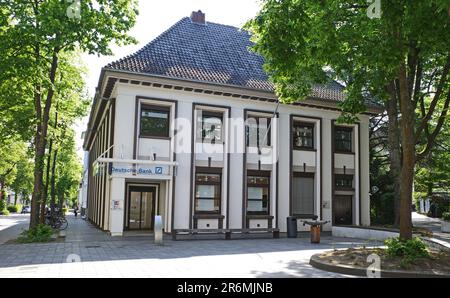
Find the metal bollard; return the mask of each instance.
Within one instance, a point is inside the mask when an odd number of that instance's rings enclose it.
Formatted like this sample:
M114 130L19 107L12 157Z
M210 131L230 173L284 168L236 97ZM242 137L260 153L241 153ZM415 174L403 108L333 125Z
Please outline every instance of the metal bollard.
M163 229L162 216L158 215L156 216L155 217L154 230L155 244L158 245L163 245Z

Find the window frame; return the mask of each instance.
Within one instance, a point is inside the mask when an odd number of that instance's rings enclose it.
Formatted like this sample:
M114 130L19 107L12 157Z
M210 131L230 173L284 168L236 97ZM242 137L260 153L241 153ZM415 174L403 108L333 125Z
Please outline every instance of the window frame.
M352 127L339 126L335 126L334 131L334 148L336 153L353 153L353 136L354 128ZM347 149L337 146L338 142L340 142L345 141L341 139L337 139L337 132L338 130L343 131L350 133L350 137L349 144L350 142L350 147L351 148Z
M209 141L210 144L224 144L224 116L223 112L212 111L197 109L197 117L196 122L197 120L196 137L197 141L201 140L202 143L205 143L205 139ZM213 139L206 138L205 136L203 127L205 116L209 118L219 118L221 121L220 136L220 140L216 141ZM201 114L201 120L199 124L199 116L200 116L198 112L202 113Z
M354 175L348 174L335 174L334 181L334 186L335 190L352 191L356 190L355 189L354 183L355 183L354 179ZM345 186L338 186L336 182L339 179L351 180L351 187Z
M294 121L292 131L293 149L296 150L301 150L314 151L315 149L315 124L313 123L304 122L300 121ZM296 140L295 131L296 127L306 127L311 128L311 133L312 131L311 138L312 147L306 146L297 146L295 140ZM299 137L304 139L304 136Z
M246 214L247 216L258 215L266 215L266 216L270 215L271 199L271 172L269 171L255 171L249 170L247 171L246 180ZM264 199L261 200L251 199L248 198L248 191L249 187L263 188L267 188L267 211L248 211L248 202L251 201L260 201L264 202ZM250 177L268 178L268 182L267 184L257 183L249 183L248 181Z
M206 215L204 214L213 215L221 215L222 211L222 179L223 177L221 168L209 168L197 167L194 177L194 205L194 215ZM218 199L214 198L202 198L197 197L197 185L213 185L219 188L218 191L219 196L218 200L219 202L219 207L218 211L197 211L197 200L210 200L214 201ZM198 181L197 175L218 175L220 180L219 182L208 182Z
M245 133L246 147L251 147L250 142L250 128L248 124L248 120L252 118L256 120L257 130L257 142L256 147L258 148L267 147L271 147L272 145L271 136L272 128L271 124L272 118L269 116L262 116L248 115L246 120L245 123ZM260 120L262 119L266 119L267 121L267 125L266 129L268 130L267 134L267 138L266 140L267 144L262 145L259 143L263 140L260 140Z
M171 115L171 108L170 106L166 106L152 105L141 103L139 119L139 137L142 138L153 138L166 139L170 138ZM146 133L143 132L143 122L142 124L143 114L142 116L144 110L151 111L163 112L167 114L167 126L164 132L164 134Z
M314 218L317 205L316 207L316 202L315 198L316 192L316 175L315 173L301 172L293 172L292 179L292 184L294 180L294 178L312 178L313 180L313 214L301 214L295 213L293 209L294 199L294 190L292 185L292 203L291 201L292 207L292 213L291 215L296 217L299 218L305 218L303 219L310 218Z

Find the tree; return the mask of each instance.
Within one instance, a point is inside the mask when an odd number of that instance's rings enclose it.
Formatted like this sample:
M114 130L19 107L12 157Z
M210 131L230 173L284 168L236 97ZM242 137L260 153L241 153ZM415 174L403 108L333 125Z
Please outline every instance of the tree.
M18 0L14 1L0 0L0 50L1 54L0 67L3 71L0 75L0 81L12 81L25 76L25 81L32 87L27 90L34 105L35 116L33 122L35 130L34 134L35 162L33 195L32 195L30 228L34 228L39 222L39 207L43 200L44 181L43 176L49 123L55 92L55 86L58 80L60 68L60 58L63 53L70 53L76 49L93 54L106 55L111 54L110 43L127 44L136 41L126 34L134 25L137 13L137 0L105 0L97 1L89 0L70 3L65 1L53 0L44 1L38 0Z
M0 144L0 199L1 205L5 205L3 201L5 200L6 188L7 186L11 186L16 179L18 164L26 158L26 152L27 148L25 143L21 142L16 139L9 139Z
M347 96L341 107L343 111L341 121L348 122L357 121L357 114L365 111L365 103L371 99L386 102L391 106L391 122L398 121L396 127L400 134L397 148L401 154L399 179L400 203L400 239L407 240L412 238L411 206L412 202L414 167L417 162L427 157L445 121L450 103L450 80L448 75L450 68L450 20L448 0L410 1L392 0L381 0L382 16L375 18L368 12L373 6L365 0L354 1L332 0L325 1L306 0L263 0L262 10L245 26L252 32L256 51L266 59L265 67L276 87L277 93L284 102L299 100L308 96L313 85L319 83L325 83L331 78L345 83ZM420 107L420 113L416 114L416 107Z
M33 164L30 158L28 153L25 157L18 161L17 166L17 172L14 180L9 187L14 191L15 195L15 200L14 205L18 204L17 203L17 197L19 194L24 198L28 198L32 192L33 186L33 175L32 177L33 169Z

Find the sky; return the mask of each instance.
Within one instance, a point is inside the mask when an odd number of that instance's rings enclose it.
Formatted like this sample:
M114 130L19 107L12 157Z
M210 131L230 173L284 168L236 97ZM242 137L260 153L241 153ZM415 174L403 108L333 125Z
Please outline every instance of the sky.
M190 16L192 11L202 10L206 15L206 21L241 27L246 21L255 16L259 9L259 0L139 0L139 15L135 26L129 33L138 40L138 44L120 47L112 45L113 56L107 56L83 55L82 58L85 64L88 68L88 74L86 80L90 96L94 95L99 79L101 68L111 62L131 54L137 51L155 38L179 20L184 17ZM84 153L82 147L83 141L81 137L82 132L86 130L88 118L87 116L76 124L75 129L77 133L77 152L82 159Z

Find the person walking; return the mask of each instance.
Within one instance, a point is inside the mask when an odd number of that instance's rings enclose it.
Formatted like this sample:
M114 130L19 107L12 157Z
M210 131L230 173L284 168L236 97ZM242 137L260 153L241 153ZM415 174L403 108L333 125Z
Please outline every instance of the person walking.
M77 217L78 211L78 206L76 205L74 205L73 210L74 208L74 213L75 217Z

